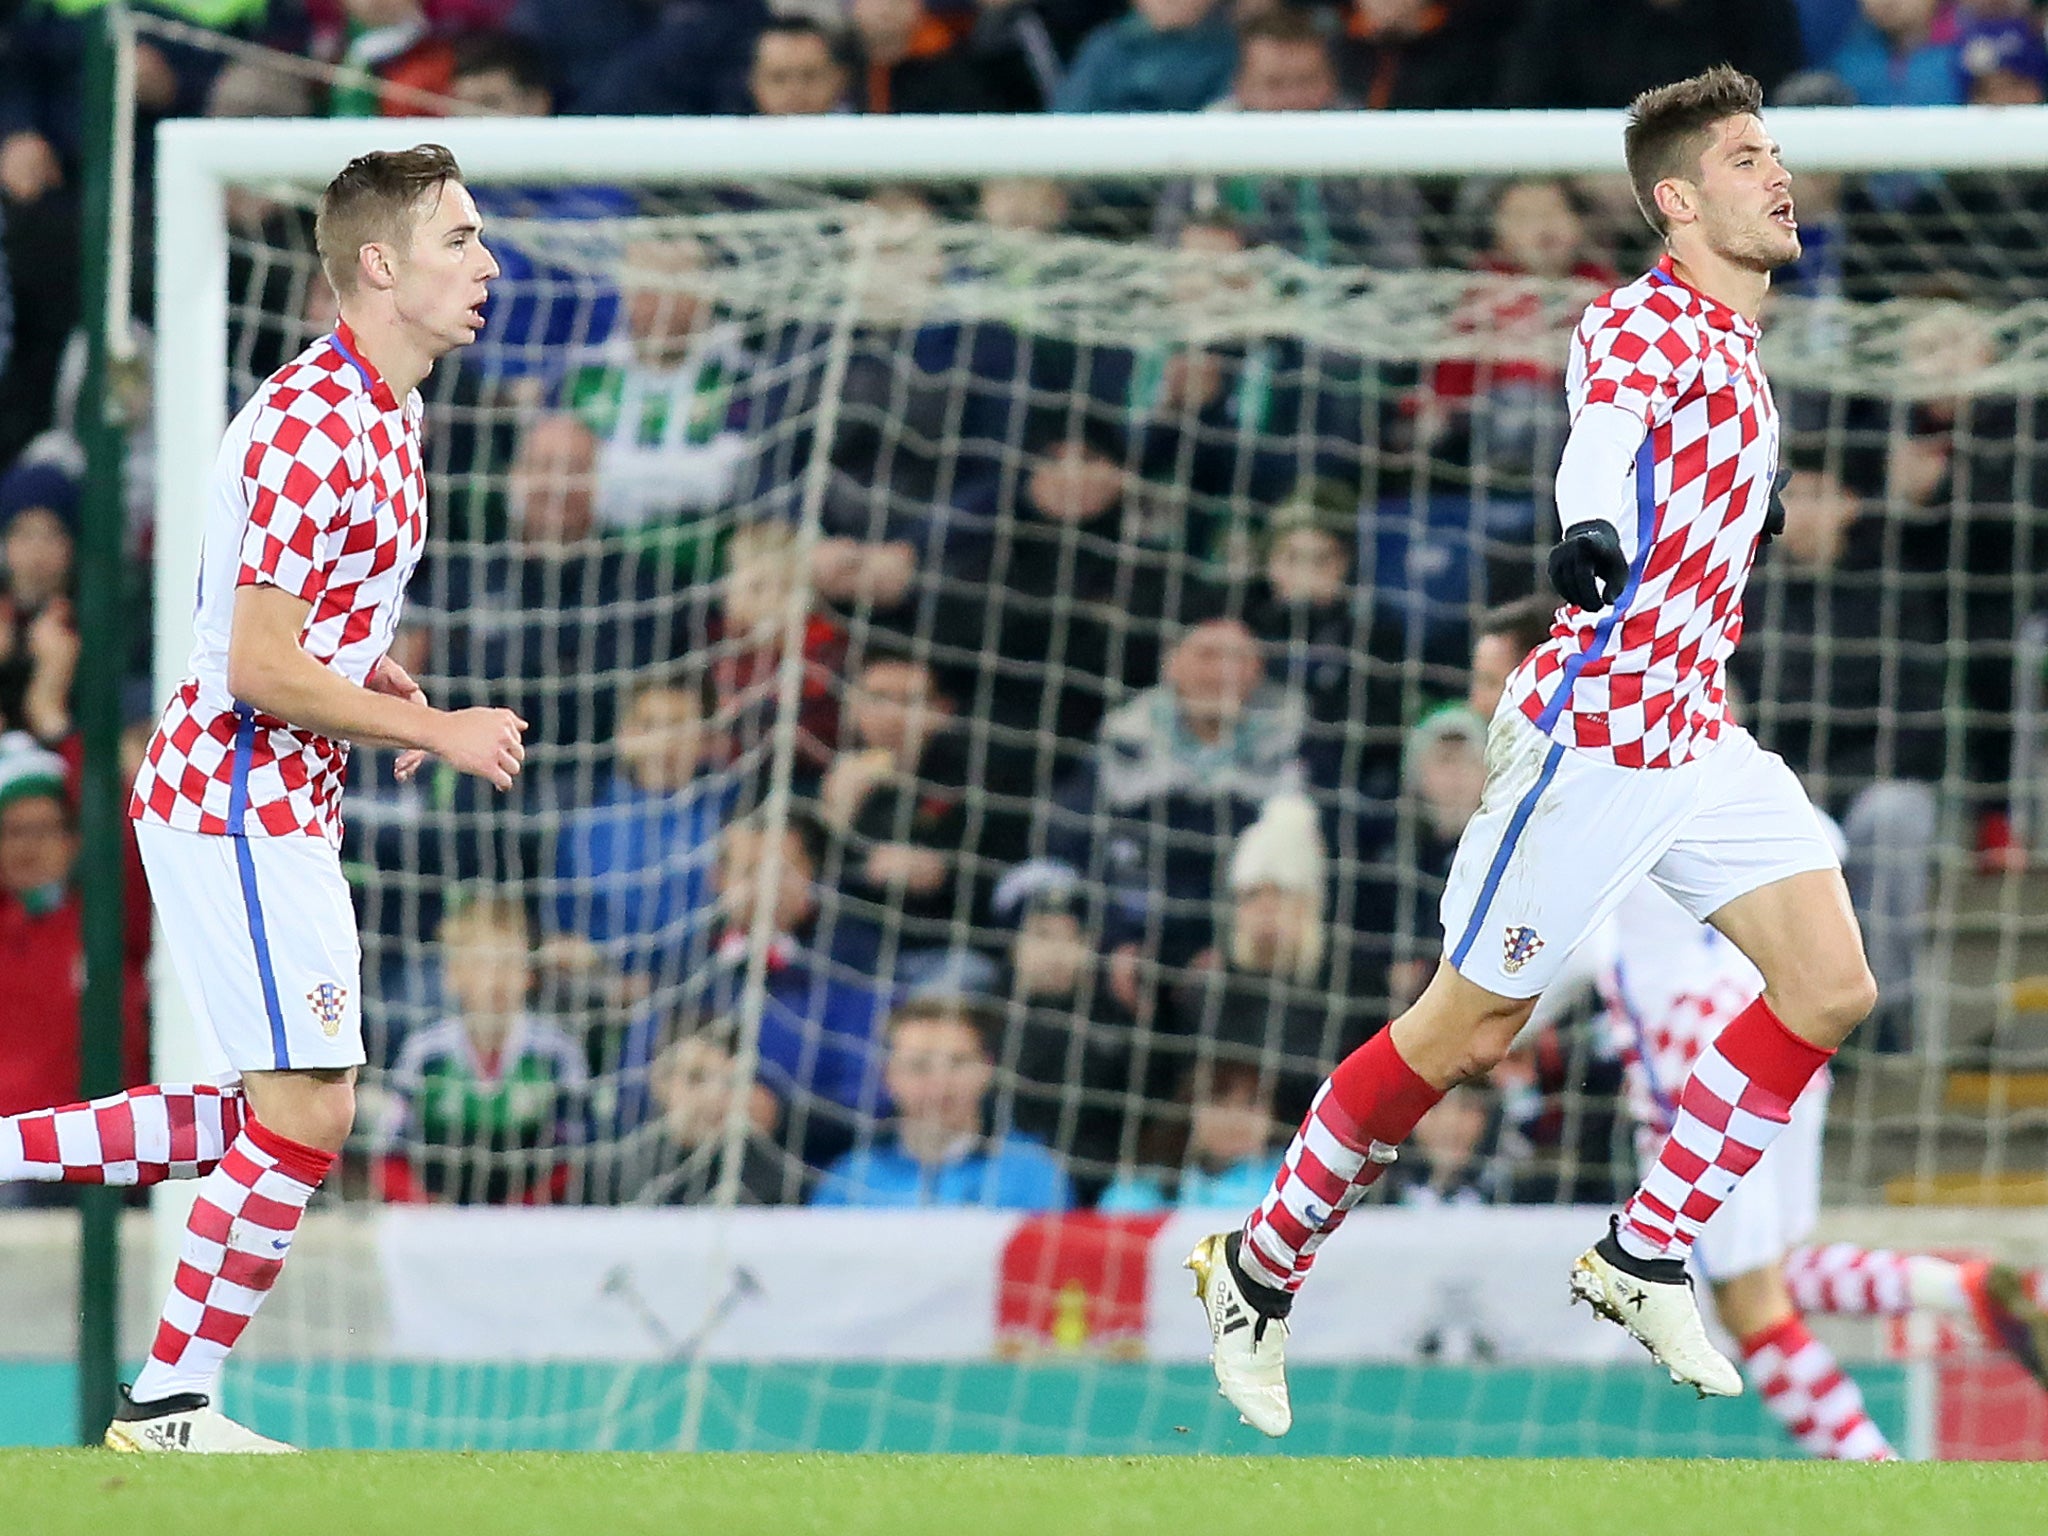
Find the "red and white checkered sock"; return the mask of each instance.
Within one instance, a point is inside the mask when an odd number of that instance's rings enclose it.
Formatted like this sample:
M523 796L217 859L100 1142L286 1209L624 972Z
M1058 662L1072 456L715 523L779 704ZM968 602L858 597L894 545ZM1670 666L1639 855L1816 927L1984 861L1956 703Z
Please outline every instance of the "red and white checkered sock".
M251 1117L214 1171L203 1180L187 1227L174 1280L149 1357L131 1391L136 1402L150 1402L181 1393L211 1394L223 1361L276 1281L307 1203L335 1161L334 1155L296 1142L268 1130Z
M1727 1025L1696 1062L1680 1096L1674 1128L1640 1186L1623 1208L1618 1237L1623 1247L1642 1258L1686 1257L1699 1233L1789 1121L1793 1103L1834 1053L1795 1036L1760 996Z
M1917 1310L1962 1316L1972 1312L1969 1266L1935 1255L1864 1249L1845 1242L1795 1249L1786 1256L1783 1267L1787 1288L1801 1311L1809 1315L1870 1316L1900 1316Z
M1403 1061L1387 1028L1343 1060L1317 1094L1301 1126L1287 1148L1271 1191L1246 1223L1237 1258L1249 1278L1290 1294L1301 1288L1317 1250L1392 1160L1392 1150L1443 1095Z
M0 1118L0 1181L37 1181L132 1186L205 1176L214 1169L240 1130L246 1113L240 1089L201 1084L151 1085L97 1100Z
M1802 1318L1795 1316L1740 1343L1746 1372L1768 1411L1783 1425L1792 1439L1811 1455L1829 1460L1878 1461L1898 1459L1885 1436L1868 1415L1861 1391L1827 1348L1810 1334Z

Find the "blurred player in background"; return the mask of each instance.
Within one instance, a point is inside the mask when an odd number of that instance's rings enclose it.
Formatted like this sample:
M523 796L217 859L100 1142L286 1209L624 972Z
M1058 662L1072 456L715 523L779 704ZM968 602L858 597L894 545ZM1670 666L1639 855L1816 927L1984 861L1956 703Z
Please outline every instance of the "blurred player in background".
M1741 633L1741 599L1755 551L1770 535L1780 425L1758 355L1758 317L1773 273L1801 253L1789 175L1763 125L1758 83L1725 65L1636 99L1623 145L1638 204L1667 247L1657 268L1589 305L1573 339L1566 387L1573 421L1554 485L1564 534L1550 554L1551 581L1565 601L1555 631L1512 675L1490 731L1486 796L1463 834L1441 905L1448 953L1418 1002L1335 1069L1302 1124L1267 1198L1241 1230L1207 1237L1190 1255L1221 1391L1257 1429L1278 1436L1292 1424L1284 1373L1286 1315L1318 1249L1445 1090L1499 1061L1566 959L1647 875L1698 919L1712 922L1763 974L1765 990L1722 1030L1679 1091L1674 1133L1608 1233L1573 1265L1571 1292L1629 1331L1676 1379L1710 1395L1738 1395L1742 1378L1708 1339L1686 1272L1693 1239L1788 1122L1792 1105L1873 1003L1875 990L1835 851L1795 775L1725 716L1722 670Z
M506 709L437 710L387 652L426 535L419 385L439 357L476 338L495 264L455 159L442 147L358 156L325 188L316 217L319 257L340 304L340 325L268 379L230 425L214 470L198 581L192 673L167 705L136 782L129 807L167 947L194 1015L211 1082L152 1086L102 1100L0 1119L0 1178L130 1185L200 1179L175 1278L149 1357L105 1437L113 1450L207 1453L288 1451L213 1410L210 1398L225 1358L276 1280L304 1209L350 1135L362 1062L360 952L350 894L339 864L339 803L349 743L399 748L402 779L432 756L507 789L522 767L521 719Z
M2048 1387L2048 1321L2034 1299L2027 1277L2008 1265L1857 1247L1849 1242L1807 1247L1819 1219L1823 1132L1831 1075L1823 1069L1793 1103L1787 1128L1701 1232L1690 1257L1708 1284L1716 1316L1738 1345L1750 1384L1796 1444L1818 1458L1887 1461L1897 1455L1866 1410L1861 1390L1804 1322L1807 1315L1894 1316L1919 1311L1974 1320L1985 1336ZM1610 1046L1624 1063L1627 1100L1643 1165L1651 1166L1677 1122L1679 1092L1699 1058L1764 989L1763 977L1731 942L1710 925L1700 923L1652 881L1646 879L1632 891L1545 992L1532 1028L1596 993ZM1474 649L1470 707L1490 718L1514 669L1547 633L1552 605L1540 596L1495 610L1482 618ZM1828 824L1840 852L1841 833Z

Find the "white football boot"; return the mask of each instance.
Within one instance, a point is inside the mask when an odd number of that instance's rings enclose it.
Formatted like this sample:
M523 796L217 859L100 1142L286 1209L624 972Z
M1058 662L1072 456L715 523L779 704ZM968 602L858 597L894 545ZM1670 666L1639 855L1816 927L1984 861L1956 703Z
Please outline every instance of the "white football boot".
M1574 1262L1570 1282L1573 1300L1586 1302L1597 1314L1621 1326L1667 1369L1674 1382L1693 1386L1700 1396L1734 1397L1742 1394L1741 1374L1710 1342L1697 1306L1690 1277L1682 1260L1668 1258L1648 1260L1629 1254L1617 1241L1618 1218L1611 1218L1609 1234Z
M1213 1234L1198 1243L1183 1265L1195 1275L1194 1293L1204 1309L1212 1336L1211 1360L1221 1393L1238 1410L1246 1423L1272 1438L1285 1435L1291 1426L1291 1411L1284 1371L1284 1349L1289 1330L1285 1317L1263 1313L1248 1300L1231 1260L1231 1247L1240 1235L1234 1232Z
M203 1394L182 1394L140 1406L133 1401L128 1387L122 1386L116 1416L103 1437L106 1448L123 1453L248 1454L293 1454L297 1448L260 1435L217 1412Z

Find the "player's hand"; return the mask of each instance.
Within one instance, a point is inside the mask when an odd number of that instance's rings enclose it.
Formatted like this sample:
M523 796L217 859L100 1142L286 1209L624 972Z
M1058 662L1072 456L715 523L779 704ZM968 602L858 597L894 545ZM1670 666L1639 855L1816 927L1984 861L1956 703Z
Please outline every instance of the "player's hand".
M1548 567L1553 588L1566 602L1586 612L1597 612L1616 600L1627 583L1630 565L1623 555L1615 529L1604 521L1590 520L1567 528L1562 539L1550 552Z
M508 790L523 765L524 752L521 736L528 723L508 708L472 707L447 714L434 754L458 770L487 780L500 790Z
M1761 527L1757 547L1760 551L1786 530L1787 513L1783 493L1788 477L1781 477L1778 483L1773 486L1767 511Z
M368 678L366 686L370 691L404 699L426 705L428 701L424 691L402 666L388 654L381 659ZM394 767L394 778L401 784L411 780L433 755L422 749L409 749L400 754Z

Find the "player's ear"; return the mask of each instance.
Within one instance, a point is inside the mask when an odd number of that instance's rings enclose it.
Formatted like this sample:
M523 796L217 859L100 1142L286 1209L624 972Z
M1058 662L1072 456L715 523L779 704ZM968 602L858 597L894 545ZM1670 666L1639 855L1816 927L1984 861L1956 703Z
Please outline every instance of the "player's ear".
M1657 182L1653 188L1653 201L1668 223L1690 223L1698 216L1695 190L1691 183L1679 177L1667 177Z
M380 242L371 242L359 247L358 260L362 283L373 289L387 290L395 285L395 267L389 247Z

